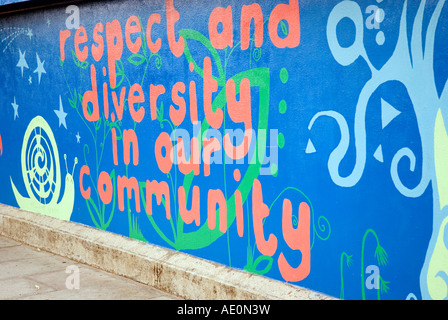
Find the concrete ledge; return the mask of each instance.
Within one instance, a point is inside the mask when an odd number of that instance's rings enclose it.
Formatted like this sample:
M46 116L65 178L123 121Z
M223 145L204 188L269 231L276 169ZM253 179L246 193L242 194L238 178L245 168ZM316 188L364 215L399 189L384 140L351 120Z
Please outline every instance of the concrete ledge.
M148 244L118 235L71 222L64 221L24 211L0 204L0 234L9 238L94 267L109 272L125 277L186 299L199 300L319 300L332 298L316 292L256 275L164 248Z

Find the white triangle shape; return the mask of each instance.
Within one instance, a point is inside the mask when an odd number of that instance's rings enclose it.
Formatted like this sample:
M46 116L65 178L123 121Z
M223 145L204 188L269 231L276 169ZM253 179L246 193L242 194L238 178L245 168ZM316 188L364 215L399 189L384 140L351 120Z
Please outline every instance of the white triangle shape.
M399 111L387 102L385 100L381 99L382 119L382 125L383 129L393 120L402 113Z
M384 161L382 147L380 144L379 146L375 152L374 154L375 160L376 158L379 162L383 163Z
M311 138L308 142L307 149L306 147L306 152L307 154L311 154L316 152L316 150L311 140Z

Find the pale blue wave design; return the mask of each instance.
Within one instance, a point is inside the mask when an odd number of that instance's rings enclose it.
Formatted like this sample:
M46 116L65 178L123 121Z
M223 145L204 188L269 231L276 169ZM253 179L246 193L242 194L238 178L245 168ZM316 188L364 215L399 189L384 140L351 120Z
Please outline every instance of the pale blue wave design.
M354 62L357 58L362 57L367 63L371 71L372 76L362 89L357 104L354 125L356 160L352 174L342 178L338 173L338 168L348 149L339 145L329 162L329 168L332 179L338 185L344 187L351 187L357 184L364 172L366 160L366 110L369 99L379 86L390 81L398 81L404 84L415 107L418 124L422 138L423 157L421 182L415 187L410 188L403 185L399 176L397 168L400 160L405 156L414 162L411 171L415 170L415 156L411 150L407 148L401 149L395 156L391 168L391 174L395 185L402 194L409 197L419 197L426 189L431 179L433 160L433 134L434 122L437 110L437 95L432 68L428 68L428 64L432 66L432 60L434 36L430 34L435 29L444 0L439 3L430 24L426 41L426 51L423 57L421 34L421 23L416 23L413 28L417 35L412 37L411 44L412 58L409 52L406 28L406 1L404 7L400 27L400 33L395 52L387 63L379 70L375 69L368 58L363 43L363 22L362 11L358 4L352 1L343 1L335 7L330 15L327 26L327 36L330 49L335 58L340 64L345 66ZM356 37L353 45L345 49L339 45L336 32L336 26L342 18L350 18L356 26ZM424 0L416 16L416 22L423 20ZM428 92L435 93L433 100L428 99ZM416 78L412 73L419 73ZM348 140L344 140L342 144L346 144ZM423 77L429 81L422 81ZM345 139L351 139L348 135Z
M312 119L309 126L310 131L318 117L327 116L333 118L339 126L341 131L341 141L330 155L328 162L329 172L334 183L342 187L351 187L357 184L363 175L367 158L366 149L366 110L369 99L378 87L388 82L396 81L402 83L406 89L414 108L421 140L422 151L421 164L417 164L417 158L410 148L405 147L396 152L391 162L390 172L394 185L401 194L407 197L419 197L426 191L430 183L432 183L434 207L433 216L433 234L429 244L425 264L422 269L420 282L423 299L430 298L428 291L426 276L441 223L447 215L446 211L440 209L434 158L434 134L437 112L441 110L444 122L448 124L448 83L446 83L440 96L436 88L434 72L434 49L436 30L445 0L441 0L437 2L426 30L424 47L423 43L423 23L426 1L421 1L413 23L411 39L408 39L407 24L407 1L404 1L403 9L400 21L398 40L393 53L387 62L380 69L376 69L370 61L363 44L363 18L361 9L355 1L345 0L334 7L329 17L327 27L327 39L329 47L336 61L342 65L347 66L353 63L359 58L364 58L371 72L371 77L360 92L356 107L354 123L354 141L356 156L354 167L351 173L343 178L339 173L339 165L346 155L351 142L348 125L343 115L334 111L323 111L316 114ZM353 21L356 29L354 43L348 47L341 47L338 41L336 27L343 18L347 18ZM410 160L409 171L414 172L417 165L421 165L421 178L417 186L406 186L400 177L398 168L400 161L405 158ZM446 273L437 275L446 278Z
M349 128L345 119L341 114L335 111L324 111L316 114L312 119L309 125L309 130L311 130L316 120L320 117L326 116L335 119L340 129L341 137L340 141L338 145L330 155L328 163L329 172L332 179L335 183L341 186L347 187L351 186L353 179L353 174L348 177L341 177L339 174L339 164L344 157L349 147L350 137ZM356 172L357 175L362 174L363 168L355 167Z
M418 299L414 293L410 293L406 298L406 300L418 300Z

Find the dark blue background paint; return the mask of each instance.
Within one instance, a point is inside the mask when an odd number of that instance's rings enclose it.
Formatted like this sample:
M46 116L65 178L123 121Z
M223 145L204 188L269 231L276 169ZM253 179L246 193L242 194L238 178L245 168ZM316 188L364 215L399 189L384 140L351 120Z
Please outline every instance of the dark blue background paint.
M421 143L413 106L406 89L401 83L392 81L383 84L370 96L365 119L367 136L366 149L367 159L362 177L355 186L348 188L340 187L332 181L328 171L328 157L340 141L339 127L329 118L323 118L316 122L312 131L308 130L309 121L318 111L333 110L343 114L349 126L351 137L349 150L340 167L340 175L349 175L355 161L353 130L356 105L360 92L372 73L361 58L345 68L336 62L328 46L326 31L328 17L338 1L300 1L301 43L296 49L278 49L271 44L266 26L259 60L250 57L250 50L243 51L237 46L228 61L226 73L228 78L249 68L265 67L270 69L269 129L276 129L285 136L285 145L279 152L278 176L259 176L263 189L263 200L269 207L284 188L291 187L299 189L310 199L314 210L312 226L311 272L306 279L295 284L337 297L341 291L341 254L345 252L353 257L351 265L343 264L345 299L360 299L363 284L360 276L363 235L371 228L375 231L388 256L388 264L380 267L381 277L388 282L389 292L380 294L382 299L404 299L412 292L420 299L420 276L432 230L433 193L431 184L422 196L414 199L403 196L394 186L390 173L390 163L395 153L402 147L409 147L417 156L416 172L410 173L405 159L399 166L401 179L409 185L418 184L421 172ZM85 126L81 107L79 115L69 104L70 90L76 89L81 94L90 89L89 68L81 69L74 64L71 53L74 29L66 47L65 78L60 64L59 45L59 31L64 30L67 17L65 8L61 7L2 17L0 21L0 61L2 76L0 102L1 107L0 132L3 144L3 154L0 158L0 203L17 206L11 187L11 177L21 192L25 193L20 162L23 135L30 121L38 115L44 117L53 130L59 150L62 176L66 171L63 155L67 154L68 172L72 172L74 157L80 159L74 173L76 194L71 221L94 226L79 188L79 170L84 163L84 146L89 145L91 153L86 155L90 169L94 172L94 139ZM90 45L93 27L99 22L104 23L118 19L123 29L128 17L134 14L140 16L144 24L151 13L159 12L163 23L154 27L153 38L160 37L162 41L160 70L151 61L143 86L146 112L145 119L135 127L139 140L140 162L138 167L129 166L129 176L134 176L139 180L171 181L158 169L154 156L154 143L160 132L169 130L149 118L149 84L164 84L168 93L162 98L166 119L171 102L170 91L174 83L197 81L199 118L203 120L201 76L189 71L185 57L175 58L169 49L166 34L165 1L103 1L79 5L81 24L86 28ZM251 212L252 198L250 193L247 207L244 203L245 231L241 239L237 234L235 221L226 234L205 248L183 250L188 253L240 269L246 266L248 249L258 258L252 226ZM392 56L398 36L398 29L403 3L391 2L362 1L360 7L364 10L369 5L377 5L386 11L386 18L378 30L365 28L363 41L373 65L379 68ZM208 37L207 20L215 6L232 6L234 22L234 46L239 42L240 8L253 1L196 1L174 1L181 18L175 30L193 29ZM282 238L282 200L275 203L265 223L265 235L275 234L279 242L268 277L283 280L276 262L282 251L292 266L299 266L301 259L300 252L291 250ZM170 247L155 231L144 212L136 213L133 198L130 202L131 214L116 210L108 231L129 236L129 216L136 221L142 236L150 243ZM442 91L448 69L446 55L447 10L440 18L435 47L436 85ZM211 166L212 177L196 177L193 184L201 187L201 224L206 220L206 193L209 188L224 188L223 165ZM119 150L119 166L113 166L110 135L105 143L103 161L99 170L124 175L126 170ZM137 67L125 61L132 54L125 46L122 60L131 84L142 80L144 65ZM381 98L402 113L382 131L381 125ZM364 267L379 264L374 255L376 246L373 238L367 237L364 250ZM350 45L354 37L353 24L345 20L338 28L341 43ZM154 210L154 218L166 235L172 232L162 207ZM289 189L281 198L291 199L295 214L301 201L307 201L300 193ZM208 51L201 45L188 43L200 66ZM254 127L258 125L258 89L252 89L252 116ZM101 107L103 77L101 70L107 63L104 57L96 66ZM61 95L67 127L60 126L54 110L58 110ZM277 2L258 1L266 20ZM234 191L233 166L226 168L226 187ZM22 77L18 64L20 51L25 52L28 65ZM44 64L45 72L38 84L36 53ZM387 39L383 47L376 44L375 37L378 31L383 31ZM124 111L123 129L133 128L128 109ZM419 5L408 3L408 16L411 22ZM381 143L384 162L377 161L373 155ZM286 68L289 76L285 84L280 79L281 68ZM310 138L317 152L309 154L305 152ZM376 290L366 290L366 299L377 299ZM278 106L283 99L287 105L286 114L280 114ZM7 37L17 30L8 28L23 28L13 41ZM14 96L19 107L18 118L14 120ZM196 226L184 226L184 232L197 230ZM192 132L188 120L181 126ZM226 124L233 124L227 113ZM218 50L223 62L225 52ZM370 14L363 13L364 23ZM88 64L95 62L89 54ZM79 131L81 144L75 139ZM183 182L179 174L178 187Z

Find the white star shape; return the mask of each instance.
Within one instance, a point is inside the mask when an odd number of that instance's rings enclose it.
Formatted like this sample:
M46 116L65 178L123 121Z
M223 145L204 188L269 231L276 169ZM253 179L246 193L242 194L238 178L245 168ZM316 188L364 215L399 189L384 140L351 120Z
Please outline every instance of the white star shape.
M17 105L15 96L14 99L14 103L11 103L12 106L14 110L14 120L19 117L18 113L18 109L19 105Z
M28 31L26 35L29 36L30 40L31 40L32 35L33 37L32 29L28 28Z
M20 56L19 61L17 65L17 67L21 68L21 73L23 78L23 72L24 68L30 69L26 61L25 57L26 51L22 54L21 50L19 48L19 54Z
M37 62L38 66L34 72L34 73L38 73L38 80L40 85L41 76L44 72L46 75L46 72L43 66L45 62L45 61L42 62L39 57L37 53L36 54Z
M80 143L81 137L79 134L79 131L76 136L77 142L78 143Z
M59 96L60 104L59 110L54 110L54 111L59 119L59 128L62 124L67 130L66 120L65 119L67 115L68 114L64 112L62 102L61 95L60 98Z

